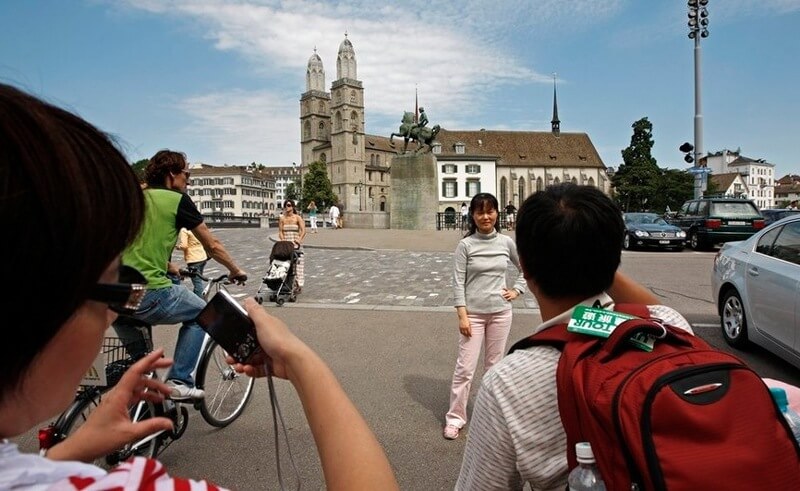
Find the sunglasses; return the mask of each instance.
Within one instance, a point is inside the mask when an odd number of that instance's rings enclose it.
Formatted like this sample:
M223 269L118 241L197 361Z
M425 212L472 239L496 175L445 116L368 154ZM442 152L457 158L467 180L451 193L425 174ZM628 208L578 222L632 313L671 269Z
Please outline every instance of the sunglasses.
M119 271L119 283L97 283L90 293L89 299L107 304L110 309L118 314L129 315L133 314L140 306L146 291L146 287L147 281L139 271L129 266L121 265Z

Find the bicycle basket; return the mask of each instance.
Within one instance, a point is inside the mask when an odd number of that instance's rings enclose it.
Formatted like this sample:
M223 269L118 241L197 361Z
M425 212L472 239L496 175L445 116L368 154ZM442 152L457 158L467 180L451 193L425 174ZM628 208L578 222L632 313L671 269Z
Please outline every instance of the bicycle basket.
M111 387L117 384L124 373L142 354L142 341L137 341L125 344L119 337L105 337L99 353L94 362L82 379L80 385L87 386Z

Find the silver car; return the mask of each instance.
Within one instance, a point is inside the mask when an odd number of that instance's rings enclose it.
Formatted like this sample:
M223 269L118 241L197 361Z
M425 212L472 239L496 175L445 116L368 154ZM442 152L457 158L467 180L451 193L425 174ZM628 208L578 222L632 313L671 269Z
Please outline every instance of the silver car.
M732 346L740 348L751 342L764 348L800 368L800 215L793 215L773 223L744 241L725 243L720 249L715 258L712 276L712 294L716 300L721 323L723 337Z

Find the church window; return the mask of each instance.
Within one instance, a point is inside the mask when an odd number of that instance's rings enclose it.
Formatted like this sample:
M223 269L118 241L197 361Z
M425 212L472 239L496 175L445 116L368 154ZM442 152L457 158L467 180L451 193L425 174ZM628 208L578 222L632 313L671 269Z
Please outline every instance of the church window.
M573 176L571 180L572 184L576 184L577 186L577 179L578 178L574 177Z
M508 184L507 180L505 176L504 175L501 179L500 184L500 203L507 203L508 201L508 190L507 188Z
M353 90L350 95L350 103L355 104L356 102L356 92Z
M341 113L337 111L335 117L335 129L337 130L341 130L342 128L342 117Z
M543 189L543 181L541 177L538 177L536 180L536 191L542 191Z
M310 121L305 121L304 126L303 135L304 139L307 139L311 137L311 130Z
M520 177L518 181L518 193L516 197L518 199L514 200L519 204L519 200L523 200L524 199L526 195L525 184L525 179L521 177Z
M326 155L325 153L321 153L319 161L322 163L326 163Z
M381 157L379 153L377 156L376 154L376 165L380 166L378 165L382 164L380 162L380 157Z
M325 106L323 101L320 101L318 107L318 112L325 114Z
M318 128L318 135L321 139L325 139L326 137L325 126L324 122L320 122Z

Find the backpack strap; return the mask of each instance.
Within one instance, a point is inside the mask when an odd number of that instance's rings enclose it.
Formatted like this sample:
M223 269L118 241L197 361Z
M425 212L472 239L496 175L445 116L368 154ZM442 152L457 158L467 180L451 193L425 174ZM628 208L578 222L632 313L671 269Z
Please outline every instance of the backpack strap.
M574 333L567 331L567 323L562 323L547 328L518 341L508 350L509 354L517 350L543 345L556 347L561 353L556 372L557 396L560 419L567 438L567 452L568 468L572 469L578 465L574 443L580 441L584 433L581 420L575 403L573 370L577 362L589 354L601 348L605 341L600 338ZM651 318L649 308L644 304L616 304L613 310L633 315L640 318L647 319Z

